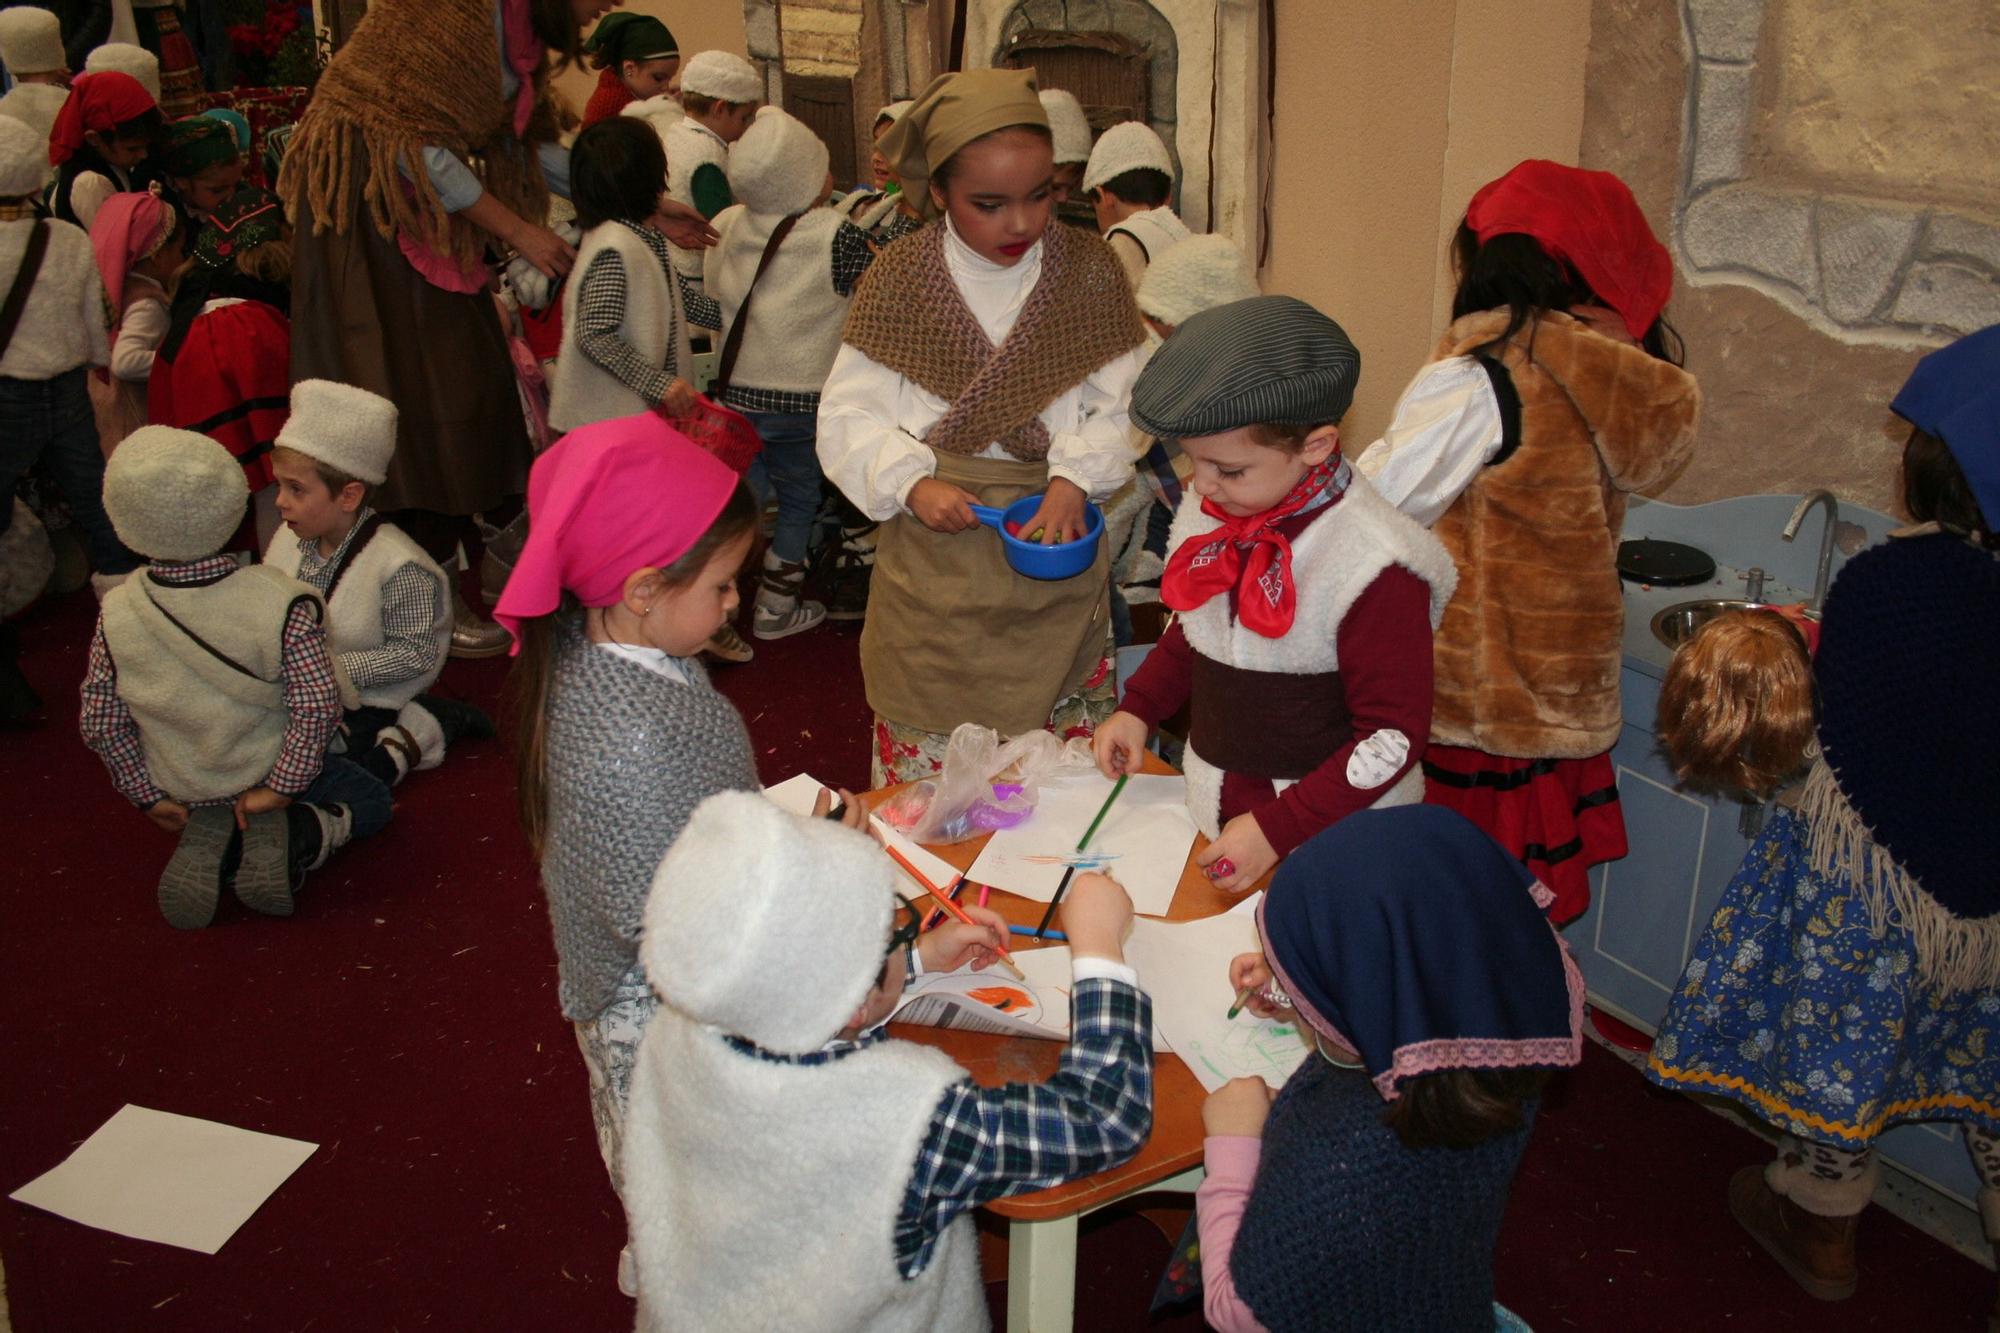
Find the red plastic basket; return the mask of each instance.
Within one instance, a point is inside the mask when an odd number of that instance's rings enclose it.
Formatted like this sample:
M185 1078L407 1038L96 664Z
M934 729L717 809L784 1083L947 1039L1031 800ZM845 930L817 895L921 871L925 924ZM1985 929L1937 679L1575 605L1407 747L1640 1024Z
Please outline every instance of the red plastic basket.
M762 441L751 422L744 415L698 395L696 411L686 416L668 418L669 422L694 442L715 455L739 474L746 472L762 450Z

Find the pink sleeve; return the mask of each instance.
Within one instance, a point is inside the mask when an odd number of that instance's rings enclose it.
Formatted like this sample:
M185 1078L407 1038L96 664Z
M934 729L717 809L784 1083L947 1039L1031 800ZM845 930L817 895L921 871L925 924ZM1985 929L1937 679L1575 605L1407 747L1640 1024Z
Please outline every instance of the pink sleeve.
M1197 1222L1203 1290L1204 1318L1221 1333L1267 1333L1236 1292L1230 1262L1234 1241L1257 1171L1261 1153L1261 1138L1242 1136L1210 1136L1204 1142L1206 1178L1196 1193Z

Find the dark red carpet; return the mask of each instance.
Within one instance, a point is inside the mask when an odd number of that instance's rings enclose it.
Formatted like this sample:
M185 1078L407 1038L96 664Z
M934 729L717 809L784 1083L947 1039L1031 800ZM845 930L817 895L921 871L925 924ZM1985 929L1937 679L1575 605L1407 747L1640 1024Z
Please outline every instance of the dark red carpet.
M400 789L395 824L315 877L293 921L256 920L229 904L213 929L177 933L158 918L152 887L171 842L116 796L71 724L93 608L87 592L23 619L24 668L51 705L44 727L0 736L8 870L1 894L0 1195L46 1170L127 1101L321 1143L319 1151L215 1257L99 1233L9 1202L0 1206L0 1253L17 1330L620 1329L632 1315L613 1278L623 1227L589 1127L581 1062L557 1007L545 909L514 818L510 762L497 744L473 744ZM1499 1296L1539 1329L1643 1330L1696 1328L1981 1329L1993 1296L1992 1275L1876 1210L1864 1220L1862 1289L1851 1302L1827 1307L1801 1294L1735 1229L1722 1202L1726 1177L1763 1146L1594 1049L1546 1105L1513 1200L1499 1259ZM866 732L853 630L825 629L760 648L758 661L719 676L748 721L767 780L808 769L829 782L866 782ZM1145 1311L1168 1246L1148 1221L1115 1213L1086 1222L1079 1264L1078 1329L1199 1328L1192 1316L1152 1325ZM504 664L452 664L444 688L493 707Z

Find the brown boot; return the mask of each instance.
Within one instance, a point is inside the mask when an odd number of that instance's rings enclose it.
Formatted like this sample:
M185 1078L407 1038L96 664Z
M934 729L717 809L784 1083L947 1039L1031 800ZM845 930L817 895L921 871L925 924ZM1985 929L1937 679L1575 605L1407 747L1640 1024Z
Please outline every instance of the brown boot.
M1827 1217L1812 1213L1771 1189L1762 1166L1745 1166L1731 1178L1727 1197L1732 1215L1807 1293L1821 1300L1846 1300L1856 1289L1858 1274L1855 1252L1859 1214L1845 1217Z

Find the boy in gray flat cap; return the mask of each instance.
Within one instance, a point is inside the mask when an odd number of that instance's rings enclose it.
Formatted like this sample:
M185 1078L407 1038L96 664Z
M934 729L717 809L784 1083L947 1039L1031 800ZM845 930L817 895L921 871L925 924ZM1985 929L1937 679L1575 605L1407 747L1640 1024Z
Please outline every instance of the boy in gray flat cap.
M1188 704L1193 722L1185 760L1189 812L1212 842L1197 862L1227 891L1246 890L1300 843L1353 811L1422 801L1421 757L1429 734L1433 688L1432 637L1457 582L1453 563L1440 541L1384 501L1341 456L1338 425L1358 379L1360 354L1337 323L1302 301L1267 295L1194 314L1163 344L1134 386L1131 415L1144 431L1179 444L1195 468L1171 531L1161 601L1181 614L1129 683L1117 713L1098 727L1093 744L1099 768L1109 777L1136 770L1151 729Z

